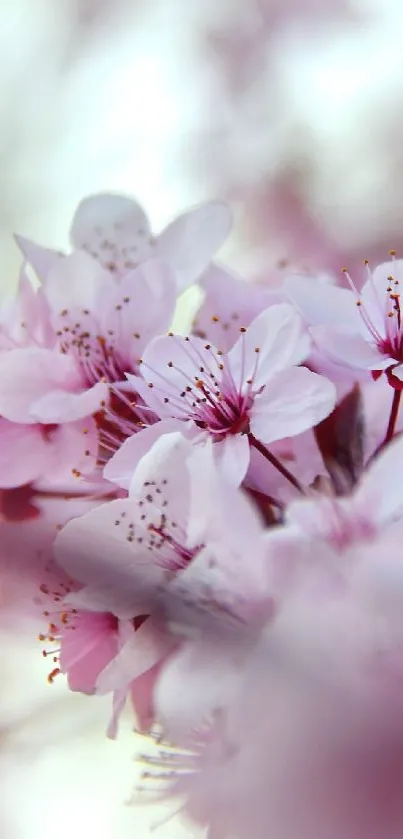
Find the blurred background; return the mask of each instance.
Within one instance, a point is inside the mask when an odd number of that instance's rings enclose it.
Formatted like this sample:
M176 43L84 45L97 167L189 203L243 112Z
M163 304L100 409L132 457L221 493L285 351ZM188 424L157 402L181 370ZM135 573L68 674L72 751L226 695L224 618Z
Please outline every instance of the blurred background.
M402 50L403 6L396 0L57 0L3 0L0 6L0 193L1 289L5 293L16 284L19 256L11 236L15 230L41 243L63 248L74 207L85 194L103 189L132 193L146 207L156 232L185 207L211 197L227 197L234 209L235 229L224 256L245 277L271 281L280 262L298 262L314 270L339 270L345 263L352 269L364 258L382 260L389 248L403 249L403 54ZM29 839L94 835L101 839L151 835L150 824L162 814L126 806L135 783L134 738L127 727L118 743L108 743L103 734L108 710L104 702L69 695L62 681L49 688L38 648L30 632L6 625L2 634L0 712L0 834L8 839ZM156 833L163 838L193 835L173 820Z

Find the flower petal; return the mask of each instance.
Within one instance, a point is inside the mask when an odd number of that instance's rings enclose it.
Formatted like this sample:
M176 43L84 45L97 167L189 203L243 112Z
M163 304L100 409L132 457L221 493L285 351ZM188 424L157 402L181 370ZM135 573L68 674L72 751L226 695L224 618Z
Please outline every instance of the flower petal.
M171 325L176 305L176 282L174 273L169 264L157 259L149 259L134 270L128 271L119 283L109 287L114 290L114 298L108 307L100 296L98 299L97 314L101 334L107 335L114 334L116 346L121 357L131 361L131 367L136 368L143 350L156 335L165 334Z
M56 538L54 549L56 561L64 568L71 577L93 589L97 609L99 609L103 592L106 598L102 601L103 610L112 612L123 619L133 617L148 598L155 598L155 593L164 578L164 572L147 549L149 534L142 527L138 505L130 499L120 499L99 506L85 515L68 523ZM91 589L87 590L87 609L91 596ZM139 544L136 540L137 536L142 539Z
M225 707L236 689L238 678L235 649L224 650L223 647L201 641L195 641L183 645L178 652L170 658L163 668L156 684L155 699L157 716L162 722L165 730L173 738L186 736L196 729L214 713ZM186 684L186 690L182 689Z
M311 328L311 334L317 345L326 356L353 369L384 369L393 364L393 360L383 354L372 344L359 334L340 329L334 329L324 326L316 326Z
M14 238L25 259L34 270L39 280L46 280L50 271L60 260L64 258L63 254L57 251L43 247L19 235L15 235Z
M31 413L32 405L53 390L57 388L73 389L82 383L78 374L73 360L67 356L60 353L45 349L33 347L17 349L4 353L0 355L0 414L13 422L38 423L38 418Z
M284 285L284 291L297 308L307 323L313 326L320 325L328 325L332 327L343 327L361 331L361 323L356 304L356 297L353 291L332 285L322 283L313 278L307 278L299 275L286 278Z
M133 475L141 460L150 450L156 441L163 435L182 430L183 424L171 419L166 419L145 428L126 440L107 464L104 470L104 477L108 480L127 490L128 490L132 481Z
M50 272L44 285L46 297L53 311L56 320L60 319L63 325L65 317L76 318L82 320L83 310L88 310L91 315L97 314L106 303L113 293L113 287L110 277L91 256L86 253L80 251L71 254L58 262Z
M245 332L241 335L233 348L228 354L228 358L232 374L237 385L246 385L247 380L253 379L254 389L261 387L271 375L292 365L297 364L304 360L309 353L310 343L308 332L296 310L290 304L279 304L268 308L255 318Z
M49 444L46 440L42 429L36 425L28 425L16 423L0 418L0 488L10 488L20 486L34 481L47 471L52 458Z
M97 413L108 399L108 385L101 382L88 389L77 393L73 393L62 390L53 390L32 402L29 415L37 421L48 423L73 422Z
M372 463L364 475L361 482L354 495L354 503L365 511L371 510L374 520L382 527L402 517L403 513L403 498L401 482L401 476L403 472L403 437L401 436L385 447Z
M166 259L174 268L177 274L179 290L183 290L200 276L211 260L216 251L223 243L227 237L232 227L232 219L229 206L223 201L209 201L190 210L177 218L160 233L157 240L157 252L160 257Z
M128 685L153 667L166 655L170 652L177 641L173 639L154 622L152 618L148 617L126 642L120 651L99 676L96 685L97 694L104 694Z
M121 276L136 267L139 263L153 255L153 249L149 221L142 207L132 198L116 194L101 193L85 198L78 206L73 219L70 231L70 239L74 248L86 251L100 263L103 268L115 276Z
M223 441L216 442L213 447L213 451L215 460L218 470L222 472L228 482L234 486L239 486L242 482L247 472L250 458L250 449L247 435L237 434L226 436Z
M164 495L168 496L169 519L174 521L177 525L183 522L186 528L188 516L189 496L190 486L187 459L193 450L192 443L176 430L174 433L165 433L159 438L139 462L133 474L129 490L129 497L135 500L144 495L144 487L150 487L146 492L148 497L148 509L158 510L160 514L165 512L162 508ZM164 493L161 489L161 485L167 488ZM159 491L152 492L155 485ZM149 522L149 514L145 521Z
M251 431L261 441L268 444L276 440L294 436L314 426L330 413L334 406L336 398L335 386L327 379L302 367L288 370L277 374L269 381L261 395L255 398L255 402L251 412Z
M200 284L205 294L205 298L193 321L193 333L201 338L211 341L222 351L227 351L239 340L239 326L248 326L255 317L263 310L275 303L282 302L280 290L270 288L247 281L239 277L224 266L212 263L206 270L201 279Z
M117 633L111 624L110 615L104 613L80 612L75 623L74 632L67 630L63 632L60 656L61 671L68 674L68 685L71 690L86 693L93 693L98 676L117 653L118 644L117 639Z

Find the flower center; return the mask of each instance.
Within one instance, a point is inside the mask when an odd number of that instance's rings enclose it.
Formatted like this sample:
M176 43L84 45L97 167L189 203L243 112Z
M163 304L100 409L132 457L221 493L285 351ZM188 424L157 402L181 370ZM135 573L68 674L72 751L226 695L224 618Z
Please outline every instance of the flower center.
M371 284L375 305L380 316L375 318L361 297L348 272L344 268L344 273L357 298L356 304L363 322L377 348L382 355L389 356L398 363L403 363L403 323L399 280L392 275L387 276L384 295L379 291L375 284L367 261L364 262L367 273L367 282ZM382 320L382 327L379 326L379 320Z
M175 344L175 360L166 361L167 373L159 369L153 369L143 361L139 363L153 375L154 380L147 385L154 390L155 395L163 404L163 413L169 412L172 417L186 421L191 420L200 428L206 430L217 439L240 433L247 433L249 429L249 414L256 392L260 393L263 388L256 387L255 380L258 368L260 347L255 348L256 357L250 377L246 378L246 356L245 341L242 342L239 370L234 375L228 356L208 343L202 345L200 339L193 337L179 338L169 332L169 336ZM242 340L247 330L242 326L240 330Z

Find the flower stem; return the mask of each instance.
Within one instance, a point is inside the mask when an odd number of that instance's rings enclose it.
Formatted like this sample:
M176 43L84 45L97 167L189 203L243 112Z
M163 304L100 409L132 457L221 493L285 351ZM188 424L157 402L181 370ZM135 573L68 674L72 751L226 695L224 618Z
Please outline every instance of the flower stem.
M284 478L296 488L300 493L304 494L303 487L291 472L267 449L265 445L258 440L251 432L248 436L250 444L254 446L270 463L275 468L282 474Z
M402 390L395 389L390 413L388 425L385 437L383 442L383 446L390 442L393 437L398 416L401 398L402 394Z

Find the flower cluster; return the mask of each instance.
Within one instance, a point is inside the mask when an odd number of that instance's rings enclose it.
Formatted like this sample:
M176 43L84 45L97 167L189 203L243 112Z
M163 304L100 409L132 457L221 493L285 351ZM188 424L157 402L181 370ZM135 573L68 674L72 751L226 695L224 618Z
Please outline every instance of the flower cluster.
M69 689L92 695L111 694L108 736L117 737L120 714L129 708L136 728L159 742L144 758L144 787L151 777L159 795L182 795L183 809L215 839L293 839L383 839L400 835L403 828L403 731L400 712L403 687L403 490L403 443L399 411L403 385L403 313L400 302L403 263L395 258L354 281L346 271L338 278L293 274L276 289L246 282L212 259L232 227L229 207L217 200L189 210L155 237L143 209L132 199L107 194L84 199L71 222L71 253L59 253L16 237L24 259L17 293L0 311L0 484L3 569L27 582L27 591L14 593L14 605L34 616L44 657L49 660L49 683L64 673ZM187 335L171 331L179 294L196 281L204 296Z

